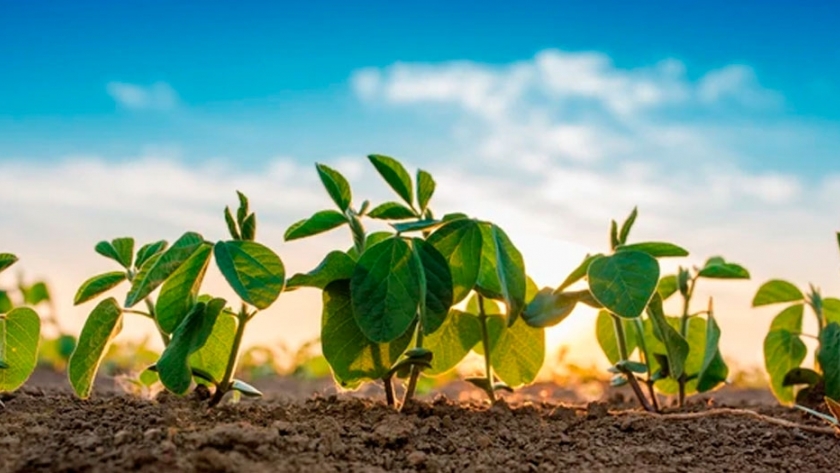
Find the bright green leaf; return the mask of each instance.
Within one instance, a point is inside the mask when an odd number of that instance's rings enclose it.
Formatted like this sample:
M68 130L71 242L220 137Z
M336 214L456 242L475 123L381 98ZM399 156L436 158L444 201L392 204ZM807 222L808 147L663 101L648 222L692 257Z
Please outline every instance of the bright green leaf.
M395 234L385 231L378 231L366 235L364 248L369 248L381 242L393 237ZM354 246L348 249L346 253L356 262L360 256Z
M189 364L193 371L199 370L211 377L214 382L218 382L224 377L229 357L232 351L235 335L239 323L235 316L223 311L217 318L210 334L203 346L189 357Z
M587 255L581 263L558 287L554 292L563 292L564 290L577 282L587 276L587 272L592 261L603 256L602 254L596 254L594 255Z
M413 194L411 178L403 165L393 158L381 155L369 155L368 158L383 178L389 185L410 207L413 201Z
M134 246L134 239L129 237L113 239L111 242L103 241L96 245L95 251L100 254L117 262L128 270L132 267Z
M681 257L688 256L689 252L683 248L673 244L665 242L644 242L632 244L621 245L616 248L616 252L636 251L646 253L655 258L666 257Z
M545 328L559 324L561 322L572 313L578 302L585 298L591 297L588 290L582 291L566 292L556 293L552 288L545 288L538 292L534 299L528 304L523 312L522 317L529 326L540 328Z
M151 257L164 251L167 247L168 243L164 239L156 242L144 245L138 251L134 263L136 268L141 268Z
M436 184L432 176L427 172L423 170L418 170L416 179L417 185L417 202L420 209L421 213L425 211L431 198L434 193L436 186Z
M204 243L164 282L156 302L155 311L159 327L168 334L173 332L192 308L195 303L209 263L212 250L212 245Z
M283 263L273 251L260 243L249 241L229 241L216 243L214 250L215 260L218 267L230 286L242 300L262 310L268 308L278 297L282 291L285 283L285 271Z
M594 298L612 313L625 318L634 318L640 316L656 291L659 278L659 264L653 257L646 253L638 251L622 251L611 256L607 256L595 259L589 266L588 275L590 290Z
M290 241L315 235L331 230L347 223L347 218L342 214L333 210L324 210L315 213L312 217L298 221L290 226L285 233L284 237L285 241Z
M615 323L611 314L604 310L600 310L596 320L596 338L603 352L607 358L611 365L615 365L621 360L621 356L615 332ZM632 320L624 319L620 319L623 325L628 353L631 357L638 345L636 334Z
M111 289L126 280L127 274L123 271L116 271L95 276L84 282L77 292L74 299L74 305L78 305L88 301Z
M734 263L728 263L720 257L713 257L708 260L698 274L701 277L717 279L750 279L750 273L743 267Z
M476 284L478 278L481 261L482 245L482 229L476 221L468 219L458 219L450 222L439 228L429 236L427 241L432 245L444 256L450 268L453 285L453 304L464 300Z
M722 358L719 348L719 344L721 331L713 315L709 315L706 321L706 326L703 355L703 360L697 381L697 390L700 392L706 392L711 390L726 381L729 372L728 368ZM691 350L694 351L698 348L691 345L692 340L689 340Z
M369 218L388 220L402 220L416 218L415 212L409 208L397 202L386 202L372 209L367 215Z
M675 328L669 324L665 316L662 306L662 299L656 294L651 301L647 308L647 312L652 322L655 336L659 340L664 344L669 364L668 371L671 377L677 379L681 377L684 372L687 359L689 355L689 344ZM702 348L698 347L702 352Z
M199 234L192 232L187 232L182 236L169 248L153 259L149 259L141 268L139 272L132 282L132 286L126 300L126 307L131 307L149 295L171 275L204 243L203 237Z
M822 300L822 305L823 317L827 324L833 322L840 323L840 299L834 298L826 298Z
M51 295L48 286L43 282L38 282L28 287L21 287L24 298L24 303L30 306L36 306L42 303L51 301Z
M38 359L38 347L40 339L40 319L37 313L29 308L17 308L12 310L0 319L0 359L6 367L0 371L0 392L9 392L14 391L24 384L36 367Z
M545 357L545 329L529 327L520 317L509 328L504 317L492 316L487 319L490 336L490 353L491 365L497 377L509 386L516 387L533 382L542 367Z
M193 372L188 362L189 357L203 347L210 337L217 319L224 308L226 301L222 299L214 299L206 305L201 301L194 306L175 330L170 343L165 349L157 363L157 367L161 382L169 391L180 395L186 393L192 383Z
M257 223L256 218L256 214L252 213L246 217L243 221L241 225L241 239L247 241L254 241L256 234Z
M0 253L0 273L6 269L17 262L18 258L15 255L7 253Z
M424 370L424 374L433 376L452 370L482 339L481 324L475 315L453 309L449 313L439 329L424 338L424 346L434 353L432 361L432 369Z
M114 298L108 298L99 303L88 317L80 335L76 348L70 358L67 369L70 382L75 392L80 398L85 399L89 397L95 376L104 357L108 347L113 339L120 331L122 327L122 311Z
M349 208L352 198L350 186L346 178L337 171L323 164L316 164L316 169L323 184L331 198L343 213Z
M799 336L787 330L780 329L770 331L765 338L764 343L765 367L770 377L772 391L779 401L783 403L791 403L795 400L793 387L784 386L784 378L789 371L800 366L807 354L807 348Z
M754 298L752 303L753 307L757 307L776 303L795 302L804 300L804 296L798 288L789 282L781 280L772 280L763 284L759 289Z
M346 253L339 251L331 251L317 267L308 273L294 275L288 281L285 289L287 292L301 287L314 287L322 290L329 284L334 281L341 280L349 280L352 276L353 270L356 264L355 260Z
M673 275L669 275L661 278L659 282L657 287L657 291L664 302L665 301L678 291L678 287L677 276Z
M526 275L523 258L521 254L501 228L493 224L487 223L481 223L482 244L481 261L476 289L486 297L503 301L508 308L507 323L512 324L519 316L525 307Z

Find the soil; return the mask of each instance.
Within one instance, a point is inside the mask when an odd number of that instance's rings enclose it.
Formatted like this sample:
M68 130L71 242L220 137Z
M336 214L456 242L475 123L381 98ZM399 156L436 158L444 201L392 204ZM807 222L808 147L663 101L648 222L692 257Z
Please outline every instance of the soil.
M95 395L88 401L76 400L59 380L40 374L26 388L2 398L6 409L0 408L0 471L220 471L243 472L280 471L335 472L424 471L625 471L668 472L837 471L840 464L840 437L824 432L826 425L800 412L776 406L765 391L728 389L690 404L678 418L651 417L638 411L623 392L609 393L609 402L576 403L570 391L548 384L531 388L492 406L461 384L408 405L401 413L388 408L374 388L364 398L356 394L331 394L328 385L289 379L276 380L266 383L287 388L283 391L268 390L266 398L209 409L195 394L182 399L163 393L152 400L124 393L113 383L101 383ZM730 405L806 426L801 428L777 425L751 415L724 413L714 408Z

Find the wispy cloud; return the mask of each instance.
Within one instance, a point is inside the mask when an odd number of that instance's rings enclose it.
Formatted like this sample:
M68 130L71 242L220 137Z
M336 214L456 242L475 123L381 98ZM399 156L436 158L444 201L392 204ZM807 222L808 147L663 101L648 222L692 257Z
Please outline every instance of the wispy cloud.
M147 86L121 82L109 82L106 87L107 93L122 107L133 110L148 110L165 111L174 109L178 104L179 101L178 96L174 89L166 82L156 82Z

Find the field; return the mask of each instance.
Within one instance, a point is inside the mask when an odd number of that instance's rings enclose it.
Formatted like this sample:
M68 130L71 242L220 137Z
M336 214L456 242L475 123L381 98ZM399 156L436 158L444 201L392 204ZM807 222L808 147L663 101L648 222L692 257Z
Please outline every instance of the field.
M209 409L196 392L183 399L163 392L154 401L126 394L105 381L89 401L76 400L63 378L39 370L26 387L3 398L7 408L0 415L0 471L336 471L769 471L833 471L840 462L840 443L822 423L790 409L779 407L769 392L757 389L727 388L668 413L707 413L698 418L661 418L635 409L622 389L608 393L605 402L577 403L574 392L551 384L536 384L492 407L481 399L482 391L458 382L425 396L398 412L384 404L382 395L372 388L360 393L335 395L330 382L276 378L257 383L267 397ZM802 429L777 425L757 418L734 414L708 415L721 406L747 407L765 415L803 425Z

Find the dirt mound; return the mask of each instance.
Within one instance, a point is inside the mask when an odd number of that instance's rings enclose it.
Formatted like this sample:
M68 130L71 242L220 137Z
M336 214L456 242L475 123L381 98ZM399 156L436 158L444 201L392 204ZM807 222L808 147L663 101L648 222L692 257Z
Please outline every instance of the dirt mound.
M101 394L88 401L79 401L63 390L52 388L27 388L5 398L6 410L0 410L0 470L5 471L308 471L461 471L835 471L840 463L840 438L772 424L746 416L720 415L681 420L655 418L632 412L611 413L607 404L595 403L580 408L546 403L524 403L513 408L504 402L493 407L481 402L452 402L444 398L414 403L398 414L378 401L345 396L317 396L304 401L279 398L244 402L209 410L199 400L161 395L155 402L117 393ZM822 424L789 409L768 406L757 409L765 414L818 427ZM704 410L707 406L697 403L688 410Z

